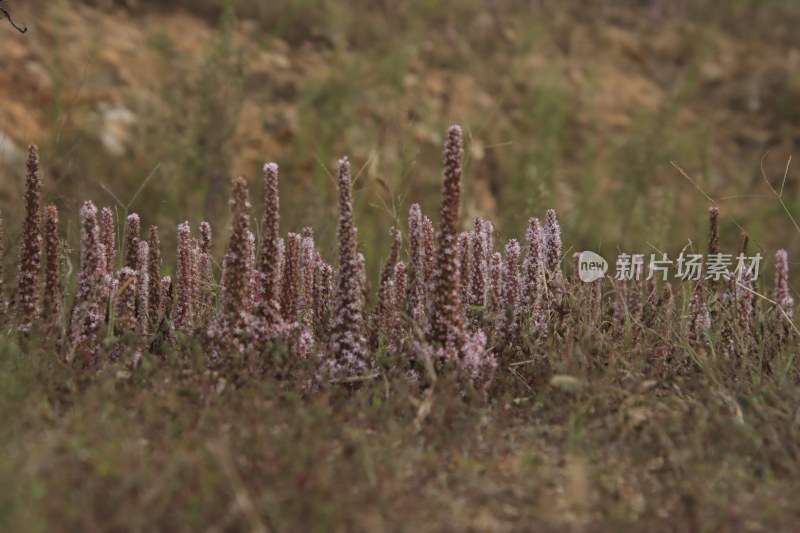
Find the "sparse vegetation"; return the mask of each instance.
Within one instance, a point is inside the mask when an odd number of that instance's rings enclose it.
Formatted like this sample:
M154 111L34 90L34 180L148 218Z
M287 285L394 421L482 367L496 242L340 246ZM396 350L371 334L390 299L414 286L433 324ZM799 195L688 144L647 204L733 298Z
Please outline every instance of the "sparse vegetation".
M15 4L13 14L32 28L24 37L9 29L1 127L0 266L0 531L793 531L800 516L800 335L794 318L798 195L792 168L783 166L797 139L797 6L791 1L517 1L401 2L258 1L34 0ZM587 283L582 250L598 252L611 262L607 276ZM722 253L733 262L761 253L760 271L744 268L716 277ZM616 279L615 256L644 252L644 263L628 255L630 279ZM656 258L694 255L663 278ZM696 279L677 280L678 269L697 269Z

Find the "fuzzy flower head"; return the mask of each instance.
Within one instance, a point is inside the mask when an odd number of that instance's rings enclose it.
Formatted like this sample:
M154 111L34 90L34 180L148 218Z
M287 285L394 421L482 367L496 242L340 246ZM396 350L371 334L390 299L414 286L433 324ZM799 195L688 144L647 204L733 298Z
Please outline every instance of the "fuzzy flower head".
M138 256L138 243L140 239L141 227L141 221L139 215L135 213L128 215L126 220L125 233L125 266L126 266L136 271L136 264Z
M562 253L562 243L561 230L555 210L551 209L546 212L546 222L544 230L544 234L546 247L546 264L548 272L552 273L559 269Z
M774 299L778 304L783 306L787 303L790 308L793 303L793 299L790 293L789 283L788 279L789 273L788 253L785 249L781 249L776 253L775 260L775 276Z
M485 392L490 388L494 381L497 367L497 362L495 357L491 352L486 349L487 343L487 339L485 333L480 330L469 335L464 343L460 364L462 370L472 382L473 386L480 391Z
M75 298L80 301L88 298L92 292L95 284L99 281L99 270L105 271L105 253L101 254L99 234L97 223L97 208L93 203L87 201L82 206L80 211L81 225L81 258L78 279L78 288Z
M206 254L211 255L212 249L212 229L210 223L206 221L201 222L199 227L201 236L200 243L200 249L202 253Z

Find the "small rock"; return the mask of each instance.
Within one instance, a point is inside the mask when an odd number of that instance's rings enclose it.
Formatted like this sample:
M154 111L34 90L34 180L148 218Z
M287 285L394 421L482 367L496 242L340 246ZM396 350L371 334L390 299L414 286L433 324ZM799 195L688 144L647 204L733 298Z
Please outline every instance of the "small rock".
M573 376L565 375L556 375L551 378L550 383L551 386L558 389L571 392L579 390L583 385L582 381Z
M26 154L6 133L0 130L0 162L1 162L15 168L23 166L25 162Z
M51 91L53 87L53 82L50 73L40 62L34 61L28 61L25 68L28 73L33 79L37 87L40 91L47 92Z
M635 407L630 409L626 413L626 415L632 428L634 429L638 429L644 426L647 421L650 417L650 411L643 407Z
M107 104L100 104L100 115L99 119L101 124L97 134L101 143L105 149L110 155L118 157L124 156L133 145L135 140L136 126L139 120L134 113L128 109L122 106L110 106Z

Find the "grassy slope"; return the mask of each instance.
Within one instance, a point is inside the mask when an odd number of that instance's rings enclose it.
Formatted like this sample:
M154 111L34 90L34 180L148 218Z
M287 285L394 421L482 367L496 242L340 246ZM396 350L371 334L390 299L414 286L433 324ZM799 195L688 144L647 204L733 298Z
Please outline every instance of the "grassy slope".
M440 380L427 403L400 378L382 378L355 391L337 389L303 397L299 385L270 378L232 384L206 372L198 361L149 361L135 374L114 365L90 380L56 364L46 346L34 340L26 350L0 339L0 529L5 531L86 530L400 530L431 531L563 529L704 531L794 529L800 505L800 392L792 381L716 367L663 376L641 368L630 345L577 340L551 347L550 366L502 364L498 387L488 401L461 393L461 387ZM643 219L653 210L649 200L675 188L668 157L701 165L706 153L704 129L668 127L685 100L667 98L611 137L610 148L596 139L608 133L590 105L582 119L573 109L580 98L563 90L573 56L560 51L581 44L580 19L555 20L528 42L529 18L507 24L520 38L473 62L474 51L483 49L469 12L459 14L461 34L446 47L440 8L419 1L419 12L404 13L411 24L374 57L357 38L363 21L349 12L317 22L326 41L344 21L350 45L322 43L334 70L310 68L300 81L298 137L280 154L305 195L311 182L325 206L328 180L309 151L324 150L323 161L354 149L363 163L378 148L387 165L371 176L410 176L412 162L433 170L440 155L437 139L426 139L425 131L441 131L440 88L404 89L399 71L435 85L454 64L485 84L480 91L505 98L467 116L475 124L491 123L482 144L515 143L499 157L490 155L469 169L469 177L509 180L495 184L500 213L512 229L531 213L528 196L554 198L574 214L593 210L587 190L596 179L617 193L618 210ZM136 209L157 205L171 224L200 203L176 202L193 179L192 168L144 152L173 133L160 122L147 130L146 147L124 163L86 158L97 151L95 145L78 143L68 122L59 148L54 142L50 157L68 170L53 169L54 177L113 175L121 190L131 194L159 160L170 166L172 195L163 201L161 189L147 190ZM703 20L685 40L689 66L675 70L681 77L704 63L708 36L727 31ZM371 122L363 118L377 101L398 102L406 98L433 109L415 131L405 129L404 110L397 104ZM624 233L616 216L594 224L576 215L567 228L590 244ZM720 92L703 84L686 94L700 117ZM762 129L794 128L782 110L754 114ZM309 19L302 10L285 19L278 36L292 42L291 31L301 32ZM433 173L414 182L411 199L430 198L439 190ZM457 86L456 115L477 105L470 88ZM359 221L365 229L371 216L387 227L392 218L362 206ZM401 46L431 33L437 36L420 54ZM764 145L747 143L739 161L758 160ZM513 73L500 77L490 66L507 54ZM170 45L157 24L149 34L153 48ZM625 239L643 238L652 228L630 223ZM554 61L549 69L525 58L537 51ZM697 220L676 221L678 242ZM747 90L726 83L735 106ZM380 90L364 98L364 87L377 79ZM662 85L668 94L680 85L669 77ZM288 191L285 207L304 205ZM575 25L574 43L560 32ZM749 221L768 227L766 214ZM519 190L536 191L513 203ZM384 248L369 247L368 253L379 258ZM289 224L321 222L300 217ZM751 119L739 114L729 125ZM586 68L586 76L608 77ZM491 23L483 35L496 35Z

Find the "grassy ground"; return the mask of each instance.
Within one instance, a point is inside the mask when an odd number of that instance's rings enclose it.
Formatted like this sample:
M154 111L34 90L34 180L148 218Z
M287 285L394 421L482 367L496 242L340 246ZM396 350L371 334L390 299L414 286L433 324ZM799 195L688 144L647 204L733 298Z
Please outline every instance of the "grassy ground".
M533 364L501 365L498 391L488 401L440 378L429 394L421 395L404 381L384 376L353 390L338 387L305 396L296 383L274 379L240 380L206 371L201 359L150 361L133 374L124 366L110 366L89 381L56 363L35 342L25 349L4 341L0 363L0 442L0 523L6 531L195 531L199 530L308 531L665 531L791 531L797 522L800 487L800 391L789 377L740 378L724 365L660 376L619 348L574 338Z

